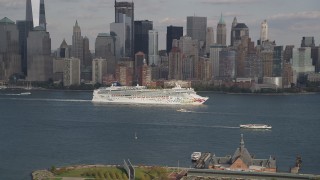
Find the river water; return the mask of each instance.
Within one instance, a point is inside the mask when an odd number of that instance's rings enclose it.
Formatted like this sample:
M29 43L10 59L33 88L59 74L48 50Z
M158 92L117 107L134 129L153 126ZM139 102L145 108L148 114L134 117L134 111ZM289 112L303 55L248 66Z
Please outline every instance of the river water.
M320 94L266 95L218 94L207 92L199 92L200 95L210 97L204 106L161 106L139 105L117 105L95 104L91 103L92 92L48 91L32 91L32 95L20 95L15 91L0 91L0 179L13 180L20 180L31 179L31 172L38 169L45 169L54 166L58 167L63 166L85 164L122 164L124 159L129 159L135 165L153 165L191 167L190 156L193 151L211 152L218 156L232 155L240 143L240 134L244 135L245 146L251 154L260 159L266 159L271 155L276 157L279 171L287 172L294 164L296 156L301 155L303 162L301 172L319 174L320 152ZM247 124L250 123L272 124L272 130L266 131L243 130L239 128L239 124ZM181 107L192 112L177 112Z

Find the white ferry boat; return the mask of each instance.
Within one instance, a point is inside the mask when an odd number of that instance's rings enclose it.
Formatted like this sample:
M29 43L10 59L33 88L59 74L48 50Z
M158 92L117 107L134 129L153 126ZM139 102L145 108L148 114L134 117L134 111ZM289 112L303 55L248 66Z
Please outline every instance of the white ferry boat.
M240 128L255 129L270 129L273 127L271 125L259 124L244 124L240 125Z
M144 86L118 86L114 84L110 87L105 87L94 90L92 102L111 103L137 104L160 104L173 105L177 104L186 105L190 104L191 105L199 105L204 103L209 97L204 97L197 95L193 88L182 88L178 85L171 89L148 89Z

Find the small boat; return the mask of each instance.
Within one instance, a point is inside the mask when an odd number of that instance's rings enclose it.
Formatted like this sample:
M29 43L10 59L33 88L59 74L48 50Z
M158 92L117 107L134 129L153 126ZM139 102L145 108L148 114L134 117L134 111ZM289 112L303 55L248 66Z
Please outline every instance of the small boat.
M185 109L179 109L176 111L183 112L189 112Z
M181 112L193 112L185 109L184 109L179 109L176 111Z
M240 128L253 129L272 129L272 126L271 125L259 124L242 124L241 123Z
M138 139L137 134L135 131L135 137L133 137L137 140Z
M31 95L31 92L23 92L21 93L19 94L21 95Z
M201 152L193 152L191 155L191 159L192 161L196 161L200 159L201 155Z

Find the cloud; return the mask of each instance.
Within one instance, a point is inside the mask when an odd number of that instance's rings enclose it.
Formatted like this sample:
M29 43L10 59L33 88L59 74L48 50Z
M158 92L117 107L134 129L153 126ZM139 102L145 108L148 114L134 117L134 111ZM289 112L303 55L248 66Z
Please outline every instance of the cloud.
M223 5L238 4L249 4L254 3L261 2L261 0L202 0L201 3L206 4L219 5Z
M290 13L282 13L271 16L269 19L274 20L281 20L298 19L320 19L320 11L302 11L304 12Z
M1 0L0 3L1 8L5 9L6 8L16 9L19 8L24 8L25 6L25 1L17 0Z

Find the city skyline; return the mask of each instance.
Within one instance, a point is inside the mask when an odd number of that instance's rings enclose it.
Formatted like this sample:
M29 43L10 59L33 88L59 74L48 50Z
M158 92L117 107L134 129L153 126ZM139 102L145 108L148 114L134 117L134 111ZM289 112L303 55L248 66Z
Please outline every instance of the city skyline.
M142 0L134 0L135 12L135 20L148 20L154 22L154 27L159 33L159 49L165 49L166 45L166 28L171 25L184 27L184 36L186 33L186 24L187 16L196 16L207 17L207 26L213 28L216 34L216 27L222 13L226 22L227 32L227 43L229 46L232 20L236 16L239 22L246 23L250 30L250 36L255 43L260 38L260 26L262 21L266 19L269 27L269 40L276 40L277 45L295 45L295 47L299 47L303 36L314 36L316 45L320 45L320 24L317 24L320 15L320 11L316 8L320 6L320 1L314 0L301 1L297 0L270 1L254 0L189 0L185 1L179 0L172 1L166 0L157 1L153 0L148 1ZM94 43L95 39L99 33L110 33L110 23L114 22L114 1L93 0L89 2L84 0L77 0L67 1L58 0L54 1L45 1L46 6L47 28L51 35L52 41L52 50L57 49L65 38L68 44L72 44L72 29L77 19L84 35L90 39L90 49L94 50ZM0 17L7 17L14 21L25 19L25 2L20 0L2 0L0 4L3 8L0 12ZM39 19L39 6L40 0L32 0L34 23L37 27Z

